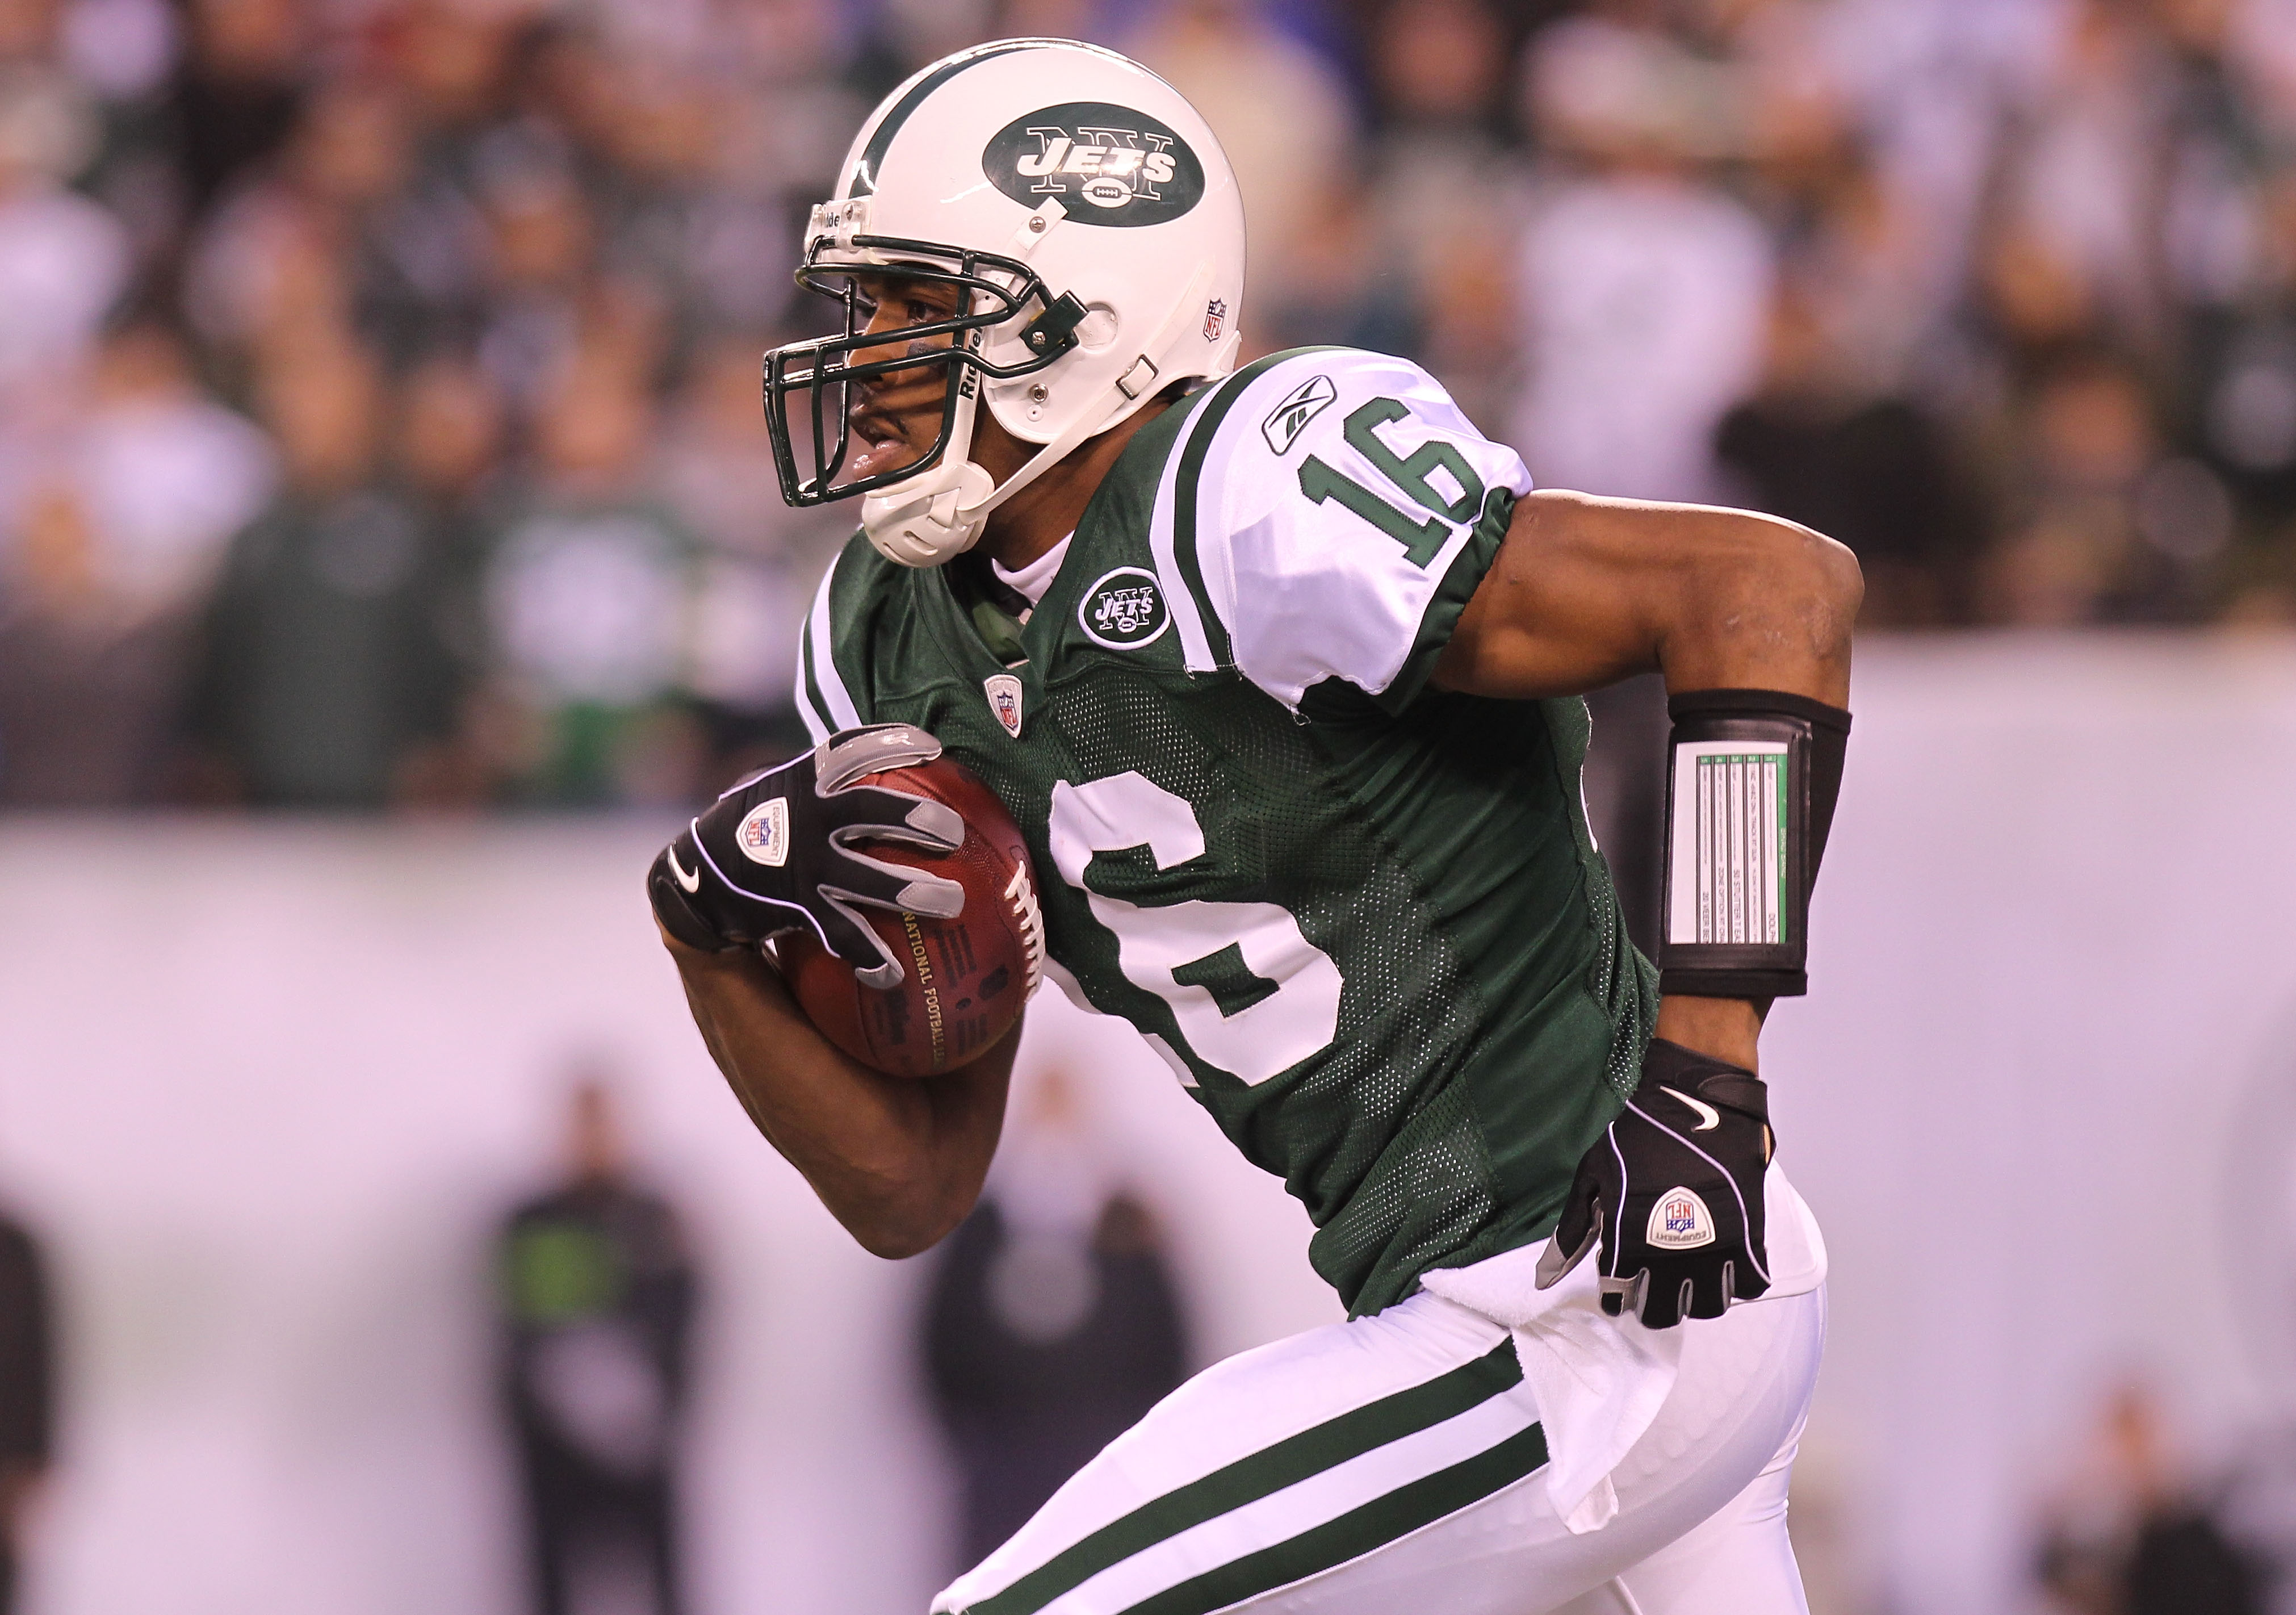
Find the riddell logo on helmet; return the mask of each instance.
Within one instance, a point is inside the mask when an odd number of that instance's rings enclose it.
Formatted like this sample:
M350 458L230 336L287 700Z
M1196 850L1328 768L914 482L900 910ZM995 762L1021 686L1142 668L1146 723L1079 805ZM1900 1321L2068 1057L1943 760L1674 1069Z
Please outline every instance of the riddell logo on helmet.
M984 174L1002 193L1033 210L1053 197L1061 200L1070 221L1126 228L1167 222L1185 215L1203 195L1204 176L1200 160L1174 130L1142 111L1107 103L1075 102L1046 108L1010 123L990 141L981 158Z

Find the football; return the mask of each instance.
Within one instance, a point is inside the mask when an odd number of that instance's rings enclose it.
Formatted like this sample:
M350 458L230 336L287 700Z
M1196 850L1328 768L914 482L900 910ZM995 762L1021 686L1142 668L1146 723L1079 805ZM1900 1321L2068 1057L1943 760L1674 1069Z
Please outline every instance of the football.
M786 934L775 945L781 969L801 1008L828 1040L856 1060L881 1072L901 1077L929 1077L965 1064L1003 1037L1014 1024L1040 979L1043 964L1042 923L1025 842L1004 806L974 774L944 756L927 764L864 776L868 783L930 798L955 809L967 825L961 848L942 855L890 842L865 843L870 857L914 866L957 881L966 892L963 913L948 921L857 906L857 912L888 942L904 967L901 982L882 991L862 986L850 965L829 952L808 931Z

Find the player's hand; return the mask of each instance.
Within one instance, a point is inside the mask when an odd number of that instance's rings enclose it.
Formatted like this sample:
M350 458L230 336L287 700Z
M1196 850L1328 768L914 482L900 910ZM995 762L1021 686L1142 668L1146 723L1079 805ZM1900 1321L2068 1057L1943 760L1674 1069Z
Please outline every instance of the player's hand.
M855 910L857 904L947 920L962 912L964 888L952 881L864 855L855 843L888 840L946 853L961 846L966 827L955 809L915 794L854 782L869 774L929 762L941 753L938 740L912 726L894 724L843 730L798 758L737 782L657 856L648 875L648 891L660 923L681 944L710 952L754 946L777 932L807 928L873 988L899 981L901 965Z
M1601 1305L1611 1316L1630 1310L1650 1329L1672 1327L1683 1317L1719 1317L1733 1299L1754 1299L1769 1288L1762 1181L1775 1143L1767 1121L1766 1086L1750 1071L1655 1038L1645 1054L1641 1082L1620 1115L1580 1161L1560 1224L1538 1268L1537 1287L1546 1289L1570 1271L1599 1242Z

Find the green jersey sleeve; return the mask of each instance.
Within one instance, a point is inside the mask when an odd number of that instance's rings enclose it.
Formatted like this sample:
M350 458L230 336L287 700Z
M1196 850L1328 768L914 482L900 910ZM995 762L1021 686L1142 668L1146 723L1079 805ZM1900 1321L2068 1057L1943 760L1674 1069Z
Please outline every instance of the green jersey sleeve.
M1231 376L1193 411L1160 488L1152 535L1160 573L1185 586L1172 589L1174 621L1191 668L1233 668L1269 695L1296 710L1308 689L1337 677L1398 711L1419 693L1465 605L1497 552L1515 500L1533 486L1520 455L1483 437L1428 372L1405 359L1341 348L1277 354Z

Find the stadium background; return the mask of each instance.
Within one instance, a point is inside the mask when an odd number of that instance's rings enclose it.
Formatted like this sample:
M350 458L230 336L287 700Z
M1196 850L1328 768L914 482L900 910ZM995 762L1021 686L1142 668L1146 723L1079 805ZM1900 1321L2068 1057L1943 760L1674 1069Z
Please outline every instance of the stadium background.
M2001 1615L2034 1607L2033 1542L2090 1470L2100 1405L2133 1379L2169 1410L2181 1467L2261 1546L2296 1538L2296 1502L2272 1483L2296 1335L2296 10L2283 0L1607 0L1598 4L698 0L0 0L0 1193L49 1242L67 1310L64 1439L38 1521L29 1609L51 1612L512 1608L512 1503L488 1398L483 1230L543 1170L566 1062L615 1062L646 1164L683 1193L713 1275L688 1509L700 1610L922 1608L948 1537L946 1467L919 1408L907 1337L923 1264L879 1265L846 1243L709 1071L642 911L636 873L683 801L791 741L791 632L840 526L779 507L755 400L758 350L815 325L786 280L796 226L870 102L920 61L999 33L1070 33L1131 48L1200 102L1242 171L1254 238L1247 342L1350 341L1418 357L1551 485L1761 504L1852 543L1872 579L1850 778L1817 912L1816 994L1777 1012L1765 1052L1795 1174L1833 1241L1835 1334L1795 1504L1818 1615ZM1090 1072L1089 1115L1166 1223L1206 1359L1325 1317L1294 1207L1240 1164L1128 1039L1046 1005L1026 1062Z

